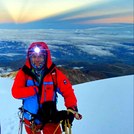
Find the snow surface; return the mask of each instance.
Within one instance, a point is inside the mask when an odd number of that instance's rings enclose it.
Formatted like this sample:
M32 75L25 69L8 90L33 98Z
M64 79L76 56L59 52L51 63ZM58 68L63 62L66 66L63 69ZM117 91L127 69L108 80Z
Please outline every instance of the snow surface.
M73 129L72 127L73 134L133 134L133 92L134 86L133 82L134 78L134 75L131 75L127 76L119 77L107 79L94 81L76 85L73 86L76 95L78 100L78 104L79 112L83 115L83 119L79 121L75 120L73 124ZM14 99L11 94L11 89L13 81L11 78L0 78L0 107L1 105L0 112L0 113L1 134L17 134L18 132L18 124L19 120L17 115L18 109L21 105L21 101L19 100ZM60 95L59 97L58 106L59 109L65 109L63 99ZM23 134L26 134L24 129Z

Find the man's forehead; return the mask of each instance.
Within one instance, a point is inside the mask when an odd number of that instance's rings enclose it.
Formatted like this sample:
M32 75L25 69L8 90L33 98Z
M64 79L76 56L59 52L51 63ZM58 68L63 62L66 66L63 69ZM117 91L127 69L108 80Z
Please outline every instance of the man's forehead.
M44 53L38 53L34 52L30 55L33 56L45 56Z

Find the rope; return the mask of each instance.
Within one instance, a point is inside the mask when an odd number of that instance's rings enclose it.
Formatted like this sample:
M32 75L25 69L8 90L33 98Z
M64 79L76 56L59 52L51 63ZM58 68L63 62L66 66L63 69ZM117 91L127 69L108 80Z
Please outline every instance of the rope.
M63 121L62 119L56 128L53 134L55 134L60 126L60 123L61 125Z
M72 134L71 128L71 124L69 123L69 119L67 119L67 125L69 129L69 134Z
M21 107L19 112L18 113L19 118L20 120L19 127L18 134L22 134L23 128L24 119L23 121L24 116L23 118L24 109Z
M67 127L67 123L65 119L65 125L64 123L65 130L65 134L68 134Z

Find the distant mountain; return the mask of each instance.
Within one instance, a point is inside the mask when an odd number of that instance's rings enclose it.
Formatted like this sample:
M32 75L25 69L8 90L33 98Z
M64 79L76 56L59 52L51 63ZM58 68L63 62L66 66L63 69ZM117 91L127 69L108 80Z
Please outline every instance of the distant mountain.
M113 77L126 75L133 74L134 72L132 60L132 56L121 59L119 59L123 57L118 56L118 59L117 59L110 57L100 57L93 59L93 57L89 54L85 53L81 50L76 47L78 46L65 45L61 45L56 47L56 49L52 49L52 55L54 63L56 63L60 68L69 78L73 84L77 84L80 83L94 80L99 79L101 79ZM1 65L0 74L8 72L15 71L22 67L25 61L26 57L26 44L22 42L12 41L1 41L0 44L0 61ZM58 51L57 49L58 49L62 49ZM119 53L116 54L120 55ZM128 60L125 59L128 58Z
M61 70L68 78L73 85L86 82L89 81L95 80L99 78L93 76L87 75L86 75L80 70L76 69L68 70L70 69L65 69L60 67L59 70ZM0 75L0 77L8 78L8 77L12 78L16 78L15 77L18 71L14 71L9 73L4 73Z
M58 67L58 69L62 71L68 78L73 85L82 83L96 80L108 78L120 76L123 76L127 74L131 74L133 73L133 68L128 66L121 67L121 65L116 65L117 64L113 65L109 65L105 66L101 65L91 65L90 68L91 66L90 70L81 68L73 68L73 69L66 67ZM9 77L14 78L16 76L17 72L18 71L11 71L13 72L5 73L1 74L0 77ZM98 67L101 70L97 70ZM129 71L128 69L129 67ZM130 72L131 70L131 73Z

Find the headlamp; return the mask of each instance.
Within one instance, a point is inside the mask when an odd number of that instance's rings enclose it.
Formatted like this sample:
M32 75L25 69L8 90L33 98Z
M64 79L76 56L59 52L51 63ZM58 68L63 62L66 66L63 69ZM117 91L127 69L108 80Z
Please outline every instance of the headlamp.
M34 49L34 52L39 53L40 52L40 48L36 46Z
M39 46L34 46L36 47L31 48L28 53L29 56L33 56L31 55L35 53L39 55L40 54L46 55L46 53L45 49Z

